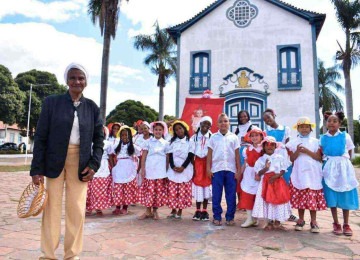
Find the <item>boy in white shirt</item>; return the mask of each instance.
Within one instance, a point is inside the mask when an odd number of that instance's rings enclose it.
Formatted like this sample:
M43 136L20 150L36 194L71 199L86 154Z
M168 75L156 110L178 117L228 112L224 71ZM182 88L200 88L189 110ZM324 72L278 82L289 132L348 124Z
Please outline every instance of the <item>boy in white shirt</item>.
M223 188L225 188L225 195L227 206L227 211L225 216L226 220L226 225L232 226L235 224L234 219L236 208L236 179L238 179L240 175L240 158L239 149L240 145L237 136L229 131L230 126L229 117L223 113L218 116L218 125L219 131L211 136L208 147L207 164L207 173L212 179L212 190L213 214L213 224L217 226L221 225L222 216L221 215L223 211L221 205L221 203Z

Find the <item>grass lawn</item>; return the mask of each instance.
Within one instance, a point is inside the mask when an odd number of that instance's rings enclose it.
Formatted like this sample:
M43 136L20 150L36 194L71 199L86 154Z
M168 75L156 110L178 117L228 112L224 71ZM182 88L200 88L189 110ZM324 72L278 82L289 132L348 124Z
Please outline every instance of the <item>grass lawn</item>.
M1 166L0 164L0 172L12 172L25 171L29 171L30 169L30 165L26 165L10 166Z

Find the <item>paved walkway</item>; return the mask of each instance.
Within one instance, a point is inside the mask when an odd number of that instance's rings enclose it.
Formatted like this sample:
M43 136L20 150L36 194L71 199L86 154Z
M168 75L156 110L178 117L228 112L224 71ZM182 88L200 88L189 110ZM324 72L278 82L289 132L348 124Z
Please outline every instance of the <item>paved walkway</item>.
M321 226L321 234L310 234L309 225L305 225L305 230L299 233L293 230L294 223L286 223L287 231L264 231L260 228L241 229L240 224L245 218L245 213L238 211L236 215L236 226L232 227L223 226L215 228L211 223L192 222L193 208L184 212L183 220L167 220L166 216L170 211L164 207L160 211L161 220L155 221L150 219L141 221L135 218L145 210L140 206L130 207L130 214L126 216L114 217L109 210L105 212L105 216L101 218L91 217L86 219L85 229L84 248L81 259L85 260L110 259L194 259L291 259L360 259L360 211L351 211L350 223L354 233L354 237L336 236L331 233L332 221L330 211L324 211L318 214L318 221ZM40 255L40 216L26 219L18 219L16 215L17 203L22 191L30 180L26 172L20 173L0 173L1 180L0 185L0 259L37 259ZM62 259L63 251L62 240L58 252L59 259ZM310 218L307 211L306 222ZM356 169L359 177L360 169Z

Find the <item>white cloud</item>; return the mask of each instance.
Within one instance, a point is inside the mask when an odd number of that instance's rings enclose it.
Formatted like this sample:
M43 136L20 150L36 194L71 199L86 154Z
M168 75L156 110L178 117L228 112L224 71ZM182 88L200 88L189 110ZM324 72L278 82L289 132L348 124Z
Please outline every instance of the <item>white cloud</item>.
M57 31L53 26L41 23L20 23L18 24L0 24L0 35L7 35L0 38L0 59L2 64L8 67L15 77L18 73L33 69L45 70L54 73L57 77L60 83L64 84L63 74L64 70L68 64L74 61L81 63L89 70L90 77L92 76L96 77L100 75L102 49L102 45L92 38L87 38Z
M121 6L121 11L127 18L131 20L134 26L140 26L139 30L134 28L129 30L129 38L139 34L149 34L153 32L153 26L157 19L161 28L165 27L172 26L185 21L191 18L215 1L213 0L173 0L157 0L153 1L145 0L137 0L135 1L123 2Z
M64 22L71 19L78 17L82 14L86 12L87 1L83 0L78 0L56 1L46 3L38 0L6 0L2 1L0 11L0 22L5 16L18 15L22 15L29 18L38 18L44 21Z
M141 70L128 67L121 65L110 65L109 70L109 82L112 82L116 84L122 84L126 81L124 80L132 79L141 81L145 81L142 75L143 72Z

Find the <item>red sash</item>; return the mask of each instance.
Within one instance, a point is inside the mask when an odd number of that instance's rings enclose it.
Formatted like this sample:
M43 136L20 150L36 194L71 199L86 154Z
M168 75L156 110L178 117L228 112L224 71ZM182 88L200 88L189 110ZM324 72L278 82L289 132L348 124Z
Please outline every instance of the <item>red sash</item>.
M193 182L196 186L207 187L211 185L211 179L207 176L206 169L206 162L207 158L200 158L196 156L194 162L194 171Z
M262 191L262 196L265 202L272 204L282 204L286 203L290 201L290 190L284 179L281 177L276 179L273 183L269 183L270 178L276 174L272 172L273 173L266 173L263 178Z

